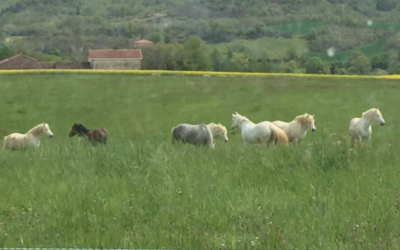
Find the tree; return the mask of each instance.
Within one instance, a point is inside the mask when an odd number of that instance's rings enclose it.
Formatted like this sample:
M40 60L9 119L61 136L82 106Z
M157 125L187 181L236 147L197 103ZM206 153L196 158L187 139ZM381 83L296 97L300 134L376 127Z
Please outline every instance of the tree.
M215 47L210 55L213 66L214 71L221 71L223 62L224 61L224 57L220 49Z
M376 9L380 11L390 11L396 7L397 3L397 1L395 0L378 0L376 4Z
M386 50L394 49L395 50L400 50L400 33L398 33L396 34L389 38L389 39L386 44Z
M207 70L212 70L212 64L210 56L207 52L207 48L206 44L200 37L196 35L192 35L184 44L184 53L185 55L183 61L185 71L186 70L200 71L202 70L206 71Z
M152 34L149 40L153 42L155 44L160 42L164 42L164 37L158 32L156 32Z
M298 66L296 61L295 60L291 60L285 64L284 68L284 72L287 73L294 73L297 68L298 70Z
M397 63L394 69L393 73L396 74L400 74L400 63Z
M381 53L377 53L373 55L372 54L371 61L371 65L372 69L382 69L386 70L388 68L389 60L389 53L387 52L383 52Z
M184 55L183 48L182 44L171 44L157 43L156 45L143 47L142 50L143 55L142 66L143 69L151 69L172 70L182 70L183 66L181 61Z
M396 74L396 66L399 62L398 55L397 51L391 50L390 50L386 53L388 54L387 59L387 67L386 71L390 74Z
M325 62L318 57L310 57L306 62L304 66L305 66L306 72L308 74L330 74L330 66Z
M371 61L360 51L357 51L353 53L350 59L348 71L351 73L359 75L364 75L368 74L371 70L372 69L371 65Z
M243 72L248 71L249 64L249 60L245 54L240 52L234 52L233 55L232 59L230 60L236 72L237 71Z
M0 44L0 60L2 60L10 57L15 55L15 52L5 45L4 44Z
M288 49L286 53L287 53L287 56L289 60L297 60L298 58L296 50L292 47L293 48Z

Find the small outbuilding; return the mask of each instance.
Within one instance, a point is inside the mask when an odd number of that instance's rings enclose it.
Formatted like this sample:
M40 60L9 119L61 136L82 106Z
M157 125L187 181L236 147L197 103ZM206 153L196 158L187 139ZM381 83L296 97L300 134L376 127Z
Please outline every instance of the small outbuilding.
M0 69L90 69L91 67L88 62L39 62L35 59L31 57L27 56L23 54L17 54L17 55L4 59L0 61Z
M134 69L138 70L141 69L141 60L143 59L142 54L140 49L119 49L115 50L88 50L88 60L90 64L93 69Z
M134 42L134 47L136 48L140 48L146 46L153 45L154 43L150 41L143 39L141 40L137 40L139 41Z

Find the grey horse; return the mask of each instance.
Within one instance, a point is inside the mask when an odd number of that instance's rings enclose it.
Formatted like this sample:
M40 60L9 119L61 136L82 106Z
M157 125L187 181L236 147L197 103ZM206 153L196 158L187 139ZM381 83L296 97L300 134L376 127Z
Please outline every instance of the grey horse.
M171 142L174 143L177 141L180 141L185 143L189 143L197 146L198 147L201 145L205 145L210 148L214 149L213 136L209 128L203 123L195 125L184 123L182 123L172 128L171 133Z

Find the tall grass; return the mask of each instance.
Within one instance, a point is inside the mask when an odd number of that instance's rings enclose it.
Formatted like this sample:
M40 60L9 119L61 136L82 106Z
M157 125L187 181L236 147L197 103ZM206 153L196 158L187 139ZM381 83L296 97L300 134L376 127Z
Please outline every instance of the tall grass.
M336 138L294 148L274 148L267 150L255 146L245 150L237 144L226 144L219 142L215 151L181 145L174 147L156 140L138 136L137 140L96 148L78 142L62 143L24 152L8 152L0 155L2 189L1 220L4 225L0 239L2 246L52 247L163 248L226 248L245 249L249 248L268 249L330 248L345 249L359 247L363 249L376 249L384 246L396 250L399 230L398 195L398 172L395 166L399 159L396 151L390 150L387 144L361 148L349 149L343 139ZM326 130L323 136L330 137Z
M366 80L326 78L237 78L167 77L120 75L15 75L0 77L0 136L17 131L23 132L41 121L48 121L55 137L43 139L40 149L20 152L3 151L0 155L0 177L2 201L0 205L0 247L65 247L227 249L384 249L398 249L400 229L398 206L399 201L398 140L400 133L396 127L396 108L399 89L397 82L386 80ZM182 122L220 122L229 128L231 115L235 110L255 121L280 119L289 120L304 112L315 113L317 131L309 134L299 147L279 147L266 149L256 145L244 149L239 131L229 131L229 143L218 140L214 151L187 145L170 145L169 134L172 126ZM372 144L353 148L348 144L347 131L348 120L373 106L380 108L387 123L383 128L373 125ZM91 147L84 138L68 138L68 133L74 122L79 122L90 128L104 126L111 133L107 146Z

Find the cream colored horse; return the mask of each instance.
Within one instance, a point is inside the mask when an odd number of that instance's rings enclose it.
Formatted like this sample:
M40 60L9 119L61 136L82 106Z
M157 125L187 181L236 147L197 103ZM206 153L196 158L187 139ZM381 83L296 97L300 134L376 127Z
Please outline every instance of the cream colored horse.
M211 132L213 136L213 138L220 138L224 140L224 142L228 142L227 130L226 127L219 123L218 124L214 123L211 123L206 125L209 129Z
M356 141L360 142L360 143L364 140L370 141L371 140L372 130L371 123L374 122L378 122L382 127L385 123L382 114L378 108L372 108L368 110L364 112L363 111L361 118L355 117L357 118L353 118L350 120L349 129L349 134L351 138L351 142L353 143Z
M275 145L280 142L287 144L289 141L287 136L284 131L279 128L269 121L265 121L255 124L246 117L239 114L236 111L235 114L232 114L232 122L231 129L238 127L240 128L244 145L246 148L250 144L262 144L267 147L271 144Z
M314 132L316 129L315 123L314 116L307 113L295 117L295 119L290 122L284 122L279 120L272 122L281 129L287 134L289 141L295 143L295 144L300 143L306 136L308 128L309 129Z
M13 133L8 135L4 137L4 145L3 149L18 150L26 149L26 148L31 146L36 148L40 146L41 139L42 135L46 135L50 137L50 138L54 136L48 124L46 123L41 123L28 131L27 133L23 134L17 133Z

